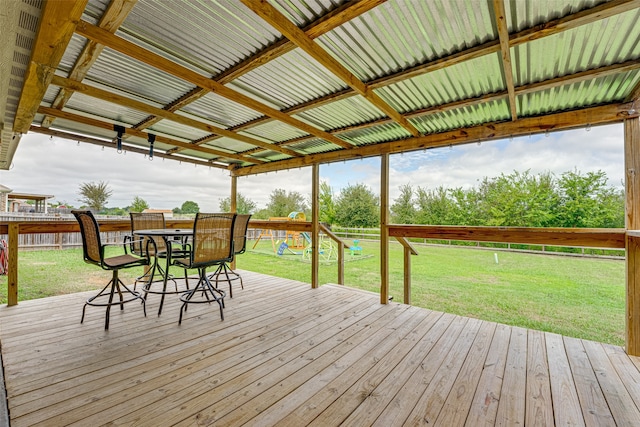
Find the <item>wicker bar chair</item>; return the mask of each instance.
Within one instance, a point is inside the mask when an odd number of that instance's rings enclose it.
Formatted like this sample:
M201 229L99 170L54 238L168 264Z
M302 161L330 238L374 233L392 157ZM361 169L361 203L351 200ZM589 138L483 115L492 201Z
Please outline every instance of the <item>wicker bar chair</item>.
M234 258L238 255L244 253L246 249L247 231L251 214L238 214L235 219L233 236ZM230 298L233 298L232 289L232 281L236 280L240 280L241 289L244 289L241 275L230 268L229 264L225 262L219 265L215 272L209 276L210 280L215 280L216 282L225 281L229 283L229 290Z
M148 249L149 256L162 259L167 257L167 245L164 238L155 236L151 237L135 235L137 230L154 229L162 229L166 228L165 215L161 212L131 212L130 217L132 234L131 238L133 243L129 245L131 252L139 256ZM138 283L144 283L149 288L151 283L153 283L156 271L160 273L161 279L156 281L163 281L164 277L167 273L158 262L154 262L151 267L142 276L138 277L134 283L134 290ZM185 242L180 242L180 247L172 250L172 256L183 257L188 250ZM185 280L187 289L189 288L188 275L185 269ZM173 281L177 292L177 284L172 275L167 278Z
M142 302L144 315L146 316L146 301L142 295L126 286L118 276L118 272L122 269L150 265L149 255L139 257L131 254L126 254L105 258L105 247L110 245L101 243L99 226L91 211L83 211L75 210L71 212L79 222L83 244L83 256L86 263L92 264L113 272L111 281L97 294L89 298L83 306L81 323L83 323L87 306L101 306L106 307L105 331L109 329L110 310L112 305L119 305L124 311L124 304L138 299ZM116 301L113 300L117 291L118 297Z
M174 259L173 264L186 269L197 268L199 277L197 285L192 289L182 294L180 299L183 303L180 312L179 324L181 324L183 314L187 309L189 303L208 303L215 302L219 305L221 320L225 319L223 313L225 292L212 285L206 271L210 267L219 265L232 260L234 255L233 248L233 228L236 215L229 213L198 213L195 218L192 248L189 257Z

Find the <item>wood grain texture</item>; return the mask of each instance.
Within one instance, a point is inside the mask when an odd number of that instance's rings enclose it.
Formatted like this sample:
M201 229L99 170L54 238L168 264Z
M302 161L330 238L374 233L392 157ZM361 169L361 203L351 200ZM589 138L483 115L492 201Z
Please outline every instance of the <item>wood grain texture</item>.
M21 302L18 306L0 308L0 339L12 426L89 425L149 426L169 425L326 426L401 425L431 424L451 426L524 425L526 412L530 423L537 419L546 425L565 425L578 410L587 425L633 425L640 415L636 406L640 397L638 367L622 348L441 313L397 303L379 304L378 295L330 284L312 290L311 285L240 270L246 285L225 302L225 321L220 321L216 311L207 305L190 307L180 327L177 322L180 306L178 298L166 298L162 315L144 317L140 306L130 305L112 315L110 331L103 330L104 309L90 306L84 324L79 324L82 305L91 292ZM149 295L146 307L151 314L159 302L158 295Z

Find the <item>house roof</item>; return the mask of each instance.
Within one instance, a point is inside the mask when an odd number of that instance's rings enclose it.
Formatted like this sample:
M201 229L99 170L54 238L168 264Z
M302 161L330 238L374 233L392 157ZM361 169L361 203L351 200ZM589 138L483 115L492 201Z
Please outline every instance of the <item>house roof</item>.
M22 133L32 131L117 148L117 126L122 126L122 149L156 155L231 170L233 174L242 175L341 160L620 121L638 115L640 101L640 0L595 0L451 1L376 0L366 1L316 0L151 1L113 0L37 2L11 2L2 24L13 37L2 45L2 58L9 58L10 71L0 77L3 123L0 168L8 168Z

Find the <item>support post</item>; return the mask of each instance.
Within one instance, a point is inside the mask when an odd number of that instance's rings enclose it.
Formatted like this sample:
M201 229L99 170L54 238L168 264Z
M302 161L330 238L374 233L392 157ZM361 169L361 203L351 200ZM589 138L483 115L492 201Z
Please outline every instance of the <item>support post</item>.
M337 280L338 284L343 285L344 285L344 265L345 261L344 256L344 246L339 243L337 244L338 258L338 263Z
M389 233L388 229L389 219L389 154L383 154L381 157L381 176L380 199L380 271L381 278L380 297L381 304L387 304L389 300L389 240L388 242Z
M8 227L8 259L7 306L18 305L18 254L19 232L19 223L10 223Z
M404 292L404 304L411 305L411 260L410 258L412 254L410 248L404 247Z
M626 202L625 213L626 230L640 230L640 118L631 118L624 121L625 184ZM626 316L625 320L626 344L626 350L629 355L640 356L640 239L635 237L627 236L626 261Z
M312 241L311 245L312 251L312 269L311 276L312 288L319 288L319 208L319 164L315 163L312 166Z
M233 175L231 177L230 204L230 213L237 213L237 176ZM235 256L230 264L231 271L236 269L236 261Z

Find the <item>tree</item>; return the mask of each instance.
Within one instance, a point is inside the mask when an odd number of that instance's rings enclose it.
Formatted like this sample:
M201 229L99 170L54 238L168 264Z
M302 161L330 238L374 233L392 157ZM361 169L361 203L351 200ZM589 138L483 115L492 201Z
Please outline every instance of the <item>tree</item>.
M624 215L624 197L617 196L615 191L607 186L606 173L602 171L592 172L582 175L578 170L563 173L558 183L560 196L560 203L558 216L560 227L603 227L607 224L620 224L616 226L622 227L624 223L623 219Z
M98 183L90 182L81 184L79 188L79 193L82 197L78 200L92 210L96 212L103 210L108 200L112 193L108 186L108 183L102 181Z
M252 214L256 212L257 206L251 199L245 198L242 194L238 193L236 203L236 210L238 214ZM231 196L226 198L220 199L219 205L222 212L231 212Z
M416 211L413 199L413 188L408 184L400 186L400 196L395 200L390 209L391 213L391 222L398 224L411 224L415 223L416 217Z
M479 225L498 226L543 227L552 225L555 219L555 215L558 199L555 180L552 174L548 172L532 176L528 170L522 173L515 171L508 175L502 174L498 177L490 178L484 178L478 190L480 203L478 211Z
M145 200L138 196L135 196L135 197L129 209L130 212L141 212L149 208L149 205Z
M342 190L336 202L336 222L340 225L346 227L363 227L367 228L379 226L379 199L368 187L363 184L357 184L348 186Z
M180 211L180 213L185 214L194 214L199 213L200 209L197 203L192 201L185 201L182 205Z
M453 200L449 196L449 191L441 185L435 189L431 190L419 187L416 192L417 196L417 204L415 221L417 224L440 225L450 225L455 223L452 220L455 208Z
M326 181L322 181L320 185L319 204L319 208L320 212L319 217L319 221L330 225L334 224L335 220L336 212L335 204L333 198L333 194L332 189Z
M270 217L287 217L292 212L304 212L308 209L304 198L300 193L292 191L287 193L284 189L274 189L270 195L269 203L267 205L266 209Z

